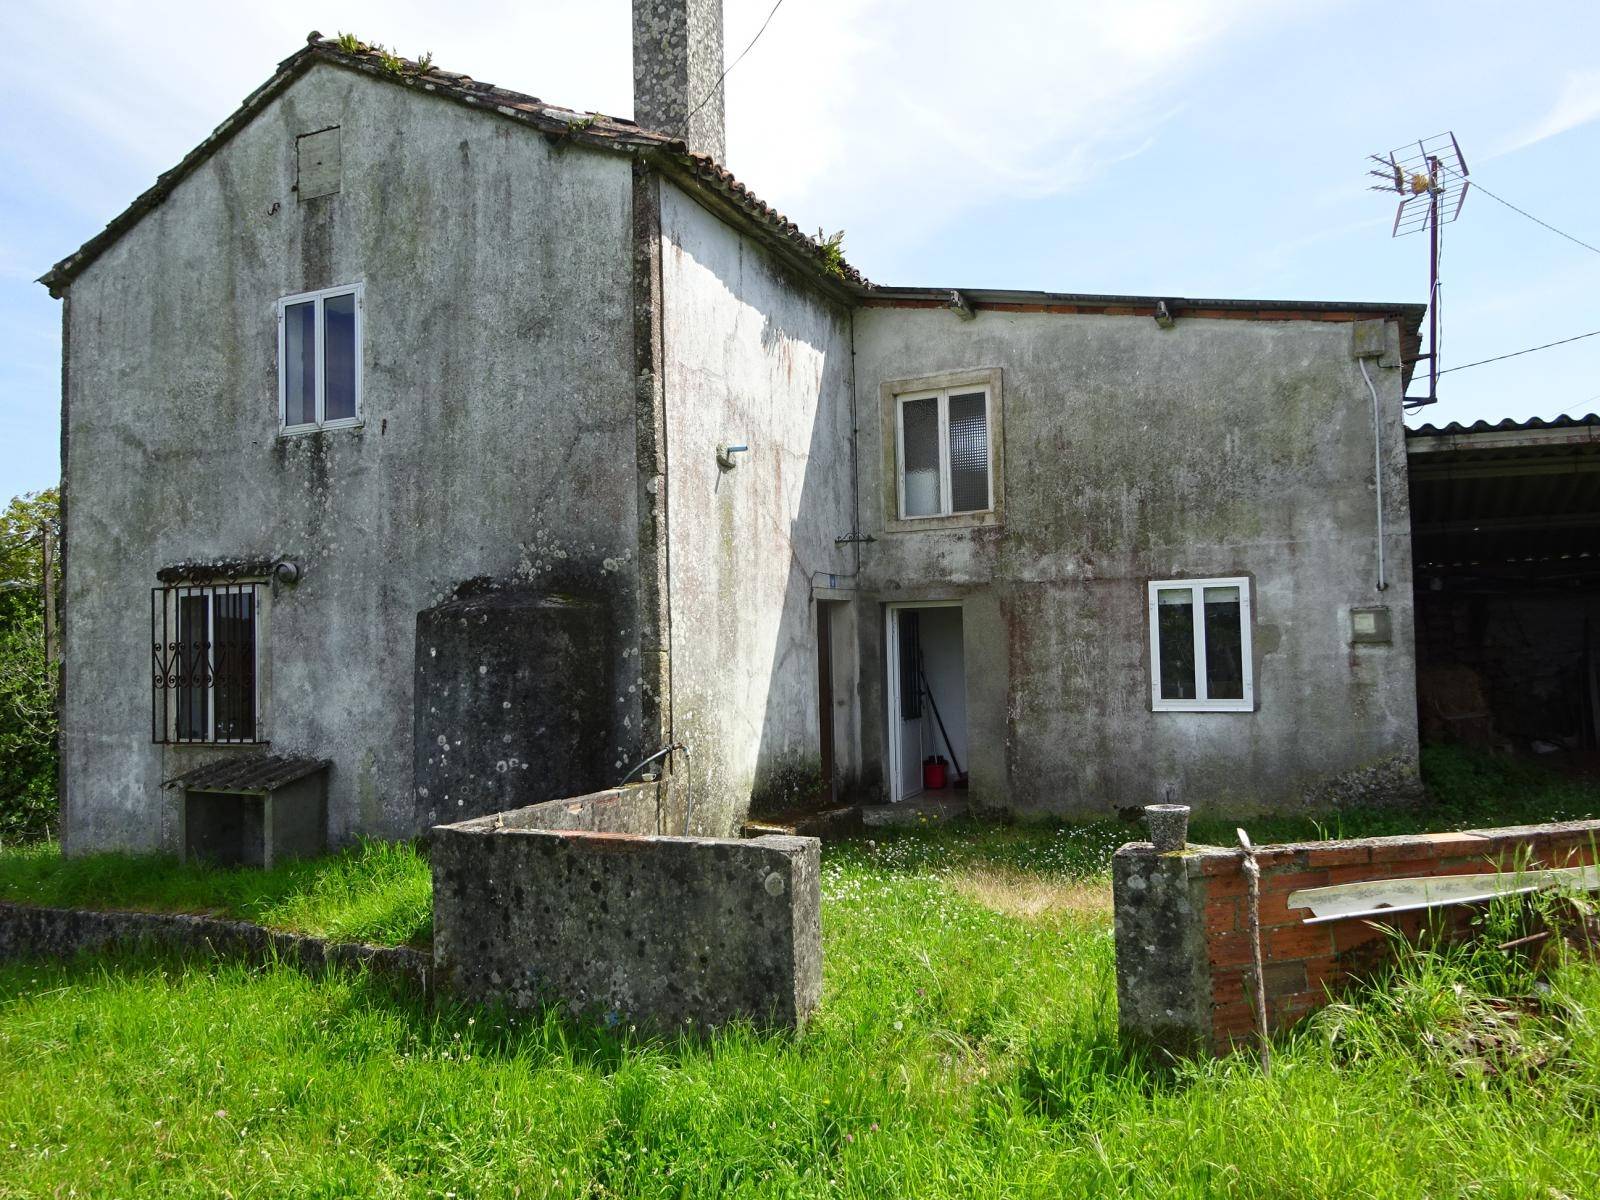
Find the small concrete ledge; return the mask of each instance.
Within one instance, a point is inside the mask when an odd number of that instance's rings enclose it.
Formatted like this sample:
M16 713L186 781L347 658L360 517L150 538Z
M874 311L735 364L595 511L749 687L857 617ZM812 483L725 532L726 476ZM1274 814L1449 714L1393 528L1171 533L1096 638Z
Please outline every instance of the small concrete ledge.
M256 964L284 962L316 975L333 968L359 968L426 993L431 985L431 958L425 950L333 942L316 937L272 930L247 922L184 914L55 908L0 902L0 960L39 958L69 959L78 955L147 946L162 951L219 958L240 958Z
M606 792L433 829L434 967L441 986L461 998L525 1008L557 1002L576 1014L659 1029L710 1028L743 1018L765 1027L796 1027L816 1008L821 992L820 853L817 839L773 836L744 840L680 837L596 830L605 815L621 825L655 824L654 788L612 804ZM531 826L552 818L577 823L579 828L542 829Z

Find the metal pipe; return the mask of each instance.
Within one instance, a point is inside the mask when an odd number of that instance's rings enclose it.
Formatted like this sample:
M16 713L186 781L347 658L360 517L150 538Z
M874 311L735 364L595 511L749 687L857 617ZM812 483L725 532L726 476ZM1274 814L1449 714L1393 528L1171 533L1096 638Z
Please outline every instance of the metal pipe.
M674 744L662 748L633 767L615 787L619 788L626 785L637 773L650 764L668 755L680 747Z
M1386 589L1384 546L1384 511L1382 446L1380 404L1377 390L1369 374L1365 358L1358 358L1358 363L1362 376L1371 395L1374 443L1376 508L1377 562L1377 588L1380 592Z
M620 782L615 786L619 789L629 783L638 772L651 763L678 752L684 755L686 767L685 794L685 813L683 827L684 836L688 835L692 813L693 794L692 787L692 762L687 746L679 741L660 749L630 769Z

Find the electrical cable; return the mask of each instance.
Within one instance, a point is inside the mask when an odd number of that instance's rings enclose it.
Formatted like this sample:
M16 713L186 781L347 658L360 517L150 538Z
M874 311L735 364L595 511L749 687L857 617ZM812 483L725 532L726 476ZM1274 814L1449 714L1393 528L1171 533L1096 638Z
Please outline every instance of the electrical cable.
M1600 394L1596 394L1582 400L1578 401L1557 413L1555 419L1572 414L1574 409L1600 401Z
M1481 360L1444 369L1438 372L1440 375L1487 364L1582 340L1600 335L1600 330L1596 330L1517 351L1504 354Z
M1592 252L1600 254L1600 248L1570 234L1556 227L1498 195L1482 185L1477 179L1462 176L1457 172L1451 172L1461 178L1466 179L1473 189L1482 192L1490 198L1548 230ZM1451 170L1448 166L1444 170Z
M728 75L745 57L764 33L784 0L777 0L755 35L733 62L724 69L716 82L693 108L685 119L682 126L674 136L674 140L682 140L693 120L720 88Z

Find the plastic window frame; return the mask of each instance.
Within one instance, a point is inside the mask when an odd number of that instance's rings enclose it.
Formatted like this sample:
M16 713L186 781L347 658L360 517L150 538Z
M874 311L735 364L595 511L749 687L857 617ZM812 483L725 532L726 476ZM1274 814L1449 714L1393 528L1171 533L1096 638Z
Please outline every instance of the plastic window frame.
M1253 609L1251 579L1248 575L1200 578L1151 580L1147 588L1151 706L1155 712L1250 712L1256 709L1253 670ZM1204 590L1212 587L1238 587L1240 594L1240 610L1242 698L1213 699L1206 695L1205 663ZM1166 698L1161 695L1161 680L1158 601L1160 591L1189 590L1193 622L1193 644L1196 696L1192 698Z
M956 517L960 518L992 513L995 509L995 444L992 419L993 403L991 387L985 383L895 393L897 520L911 522ZM952 499L948 406L951 395L970 395L983 394L987 453L986 474L987 493L985 506L977 509L953 510ZM929 399L937 400L939 465L940 510L932 513L908 514L906 507L906 483L904 414L906 404Z
M358 427L364 424L364 281L281 297L274 306L277 333L278 395L278 436L292 436L326 430ZM324 420L326 383L325 374L326 329L323 305L327 299L345 295L354 295L354 389L355 411L352 417ZM287 424L287 389L288 371L285 320L287 307L310 302L314 304L314 324L316 332L314 380L315 385L314 410L317 419L309 423Z

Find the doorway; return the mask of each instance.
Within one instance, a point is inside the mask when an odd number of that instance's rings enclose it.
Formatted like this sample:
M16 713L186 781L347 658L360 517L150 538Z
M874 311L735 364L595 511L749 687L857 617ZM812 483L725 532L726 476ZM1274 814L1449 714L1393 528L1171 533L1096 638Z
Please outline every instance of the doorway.
M959 601L892 604L886 608L887 681L889 744L888 776L890 801L964 796L969 763L962 608Z

